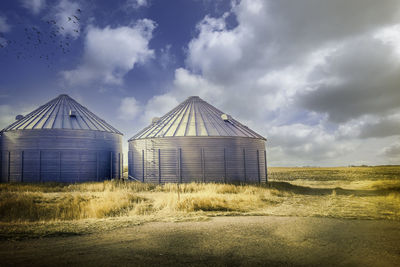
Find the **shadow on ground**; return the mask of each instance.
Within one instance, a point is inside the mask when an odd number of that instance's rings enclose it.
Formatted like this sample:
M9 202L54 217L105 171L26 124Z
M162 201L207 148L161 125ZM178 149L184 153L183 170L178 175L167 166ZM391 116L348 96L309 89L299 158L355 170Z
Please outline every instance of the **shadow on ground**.
M294 185L290 183L286 182L278 182L272 181L265 185L269 188L276 189L283 192L287 192L296 194L309 195L313 195L320 196L333 194L340 195L368 196L380 196L395 192L400 192L400 186L394 186L382 189L359 190L349 189L344 189L340 187L332 188L316 188L304 186Z

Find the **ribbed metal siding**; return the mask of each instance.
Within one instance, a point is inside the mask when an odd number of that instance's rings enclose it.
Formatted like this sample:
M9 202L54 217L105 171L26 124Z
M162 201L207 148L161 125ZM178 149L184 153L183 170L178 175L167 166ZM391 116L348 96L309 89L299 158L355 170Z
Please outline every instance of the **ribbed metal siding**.
M1 182L43 182L47 181L74 182L93 181L114 178L120 178L122 169L121 159L122 149L121 142L122 136L118 134L96 131L85 130L53 129L42 129L38 130L21 130L4 132L1 141Z
M129 165L130 175L137 179L146 182L164 183L171 182L245 182L266 182L265 153L265 141L261 139L237 137L167 137L163 138L144 139L133 140L129 142ZM158 158L158 152L160 149L160 165Z

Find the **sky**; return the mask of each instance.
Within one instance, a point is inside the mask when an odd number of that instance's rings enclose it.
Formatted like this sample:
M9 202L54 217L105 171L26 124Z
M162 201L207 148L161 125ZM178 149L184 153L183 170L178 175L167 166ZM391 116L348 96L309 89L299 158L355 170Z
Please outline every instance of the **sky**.
M161 116L191 95L197 95L267 138L267 152L270 166L332 166L400 164L400 0L279 0L228 0L115 0L111 1L53 0L1 0L0 5L0 128L4 128L13 122L18 114L24 115L61 94L67 94L124 133L124 148L126 153L128 139L150 123L152 117Z

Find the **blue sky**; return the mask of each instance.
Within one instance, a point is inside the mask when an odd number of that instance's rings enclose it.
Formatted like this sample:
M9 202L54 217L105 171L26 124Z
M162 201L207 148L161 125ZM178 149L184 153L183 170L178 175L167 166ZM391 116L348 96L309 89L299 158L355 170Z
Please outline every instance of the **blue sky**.
M268 138L269 157L271 165L280 166L374 164L399 164L400 158L400 2L393 0L378 1L367 0L333 1L323 0L275 1L245 0L239 1L183 0L177 1L149 0L91 1L69 0L2 0L0 6L0 128L11 124L17 114L25 114L62 93L67 93L124 133L126 140L148 124L153 116L160 116L191 95L198 95Z

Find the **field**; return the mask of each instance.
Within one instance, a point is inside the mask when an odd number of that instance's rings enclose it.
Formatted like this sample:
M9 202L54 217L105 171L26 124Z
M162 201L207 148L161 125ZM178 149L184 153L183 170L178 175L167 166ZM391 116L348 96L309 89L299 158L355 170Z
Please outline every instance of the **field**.
M0 184L0 257L4 266L71 266L129 266L288 266L397 266L400 258L400 166L382 166L378 167L304 168L269 168L269 183L261 185L227 184L149 184L120 180L75 184L44 183L40 184Z
M214 216L278 216L319 217L345 219L372 219L400 221L400 166L383 166L379 167L299 168L269 168L269 183L265 185L199 184L171 184L159 185L117 180L100 182L73 184L0 184L0 239L21 239L51 236L79 235L100 232L152 222L205 221Z

